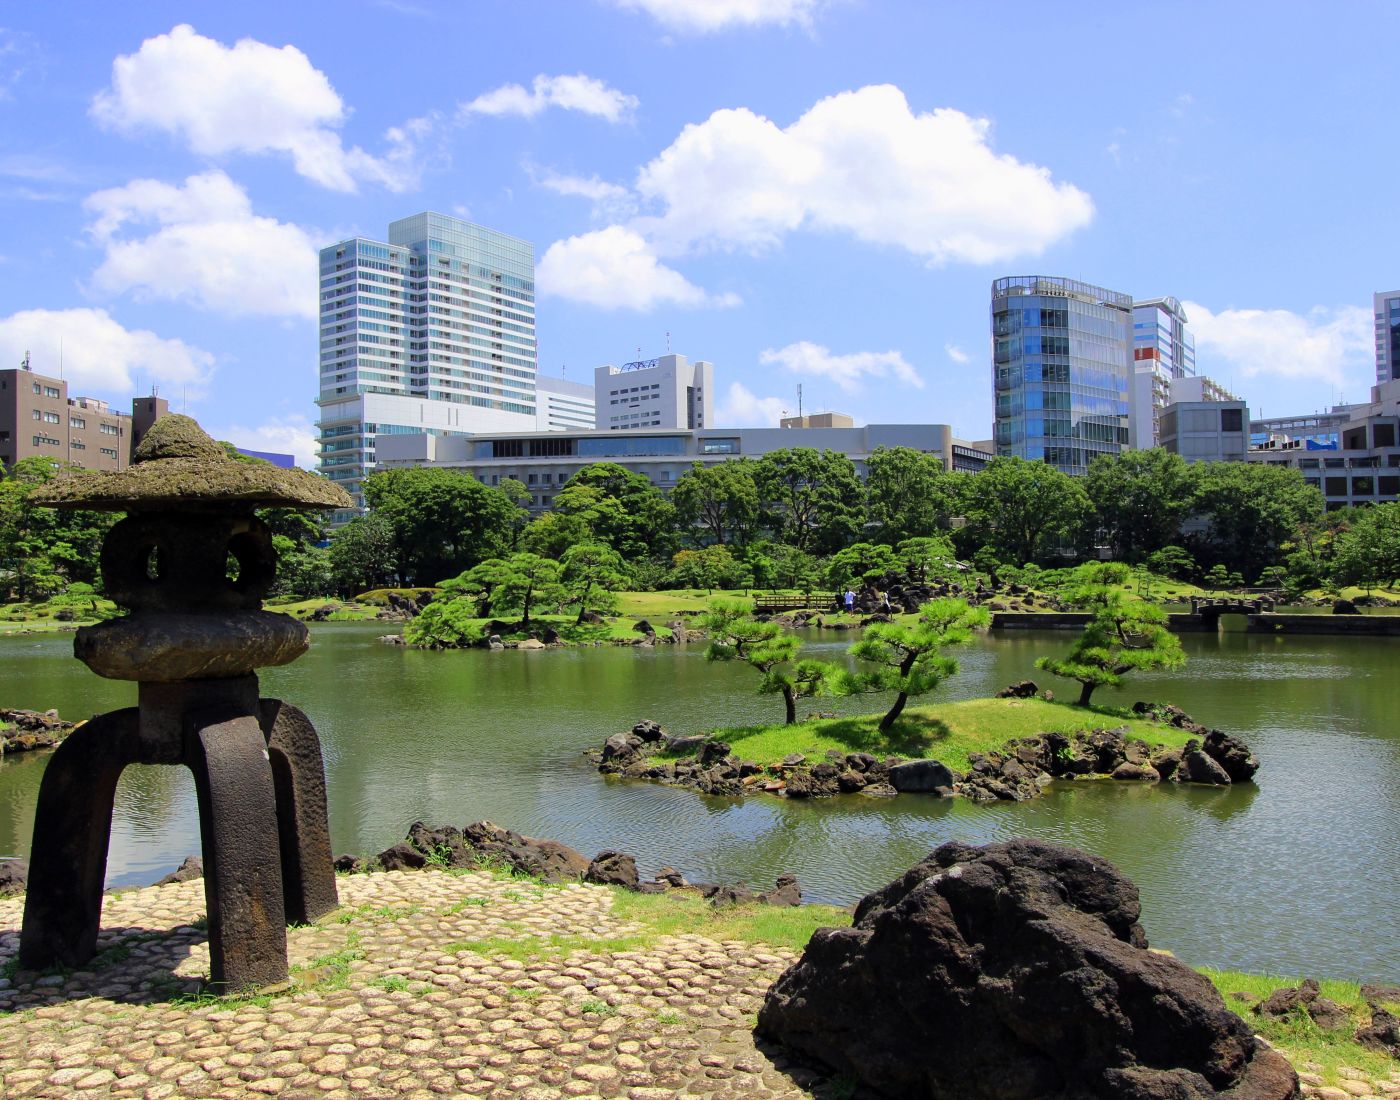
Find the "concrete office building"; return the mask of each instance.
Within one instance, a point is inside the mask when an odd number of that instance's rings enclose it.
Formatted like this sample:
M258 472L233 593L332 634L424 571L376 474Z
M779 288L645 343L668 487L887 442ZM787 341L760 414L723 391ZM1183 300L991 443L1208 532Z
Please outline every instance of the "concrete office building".
M600 430L623 430L640 428L699 429L709 426L714 389L712 364L703 360L690 364L683 355L669 354L655 359L632 362L619 367L608 365L596 367L594 389L596 408L595 427Z
M855 426L853 418L844 414L832 412L820 413L781 418L779 424L780 428L810 428L831 427L847 428Z
M948 425L925 424L852 427L610 430L558 433L491 434L465 438L423 434L384 437L378 450L381 466L442 466L465 471L486 485L499 485L505 478L514 478L529 488L533 510L549 508L557 491L584 466L599 461L613 462L645 475L659 488L666 492L696 463L713 464L743 457L757 458L774 450L798 447L835 450L850 457L863 478L868 455L878 447L907 447L938 456L946 469L973 472L984 468L994 455L954 437Z
M1245 461L1249 450L1249 415L1247 404L1229 394L1209 379L1189 376L1173 380L1168 388L1167 401L1158 418L1158 445L1190 462Z
M375 465L377 440L389 434L429 431L450 436L483 431L531 431L537 424L533 246L529 242L433 212L424 212L390 223L386 242L354 237L320 251L320 471L349 491L358 509L364 505L359 482ZM345 522L354 510L335 513L331 522Z
M536 431L586 430L595 426L594 388L589 385L538 374L536 381Z
M1131 388L1133 373L1133 301L1130 295L1060 277L1023 276L999 279L992 285L991 308L995 418L993 435L998 454L1044 461L1069 474L1082 475L1098 454L1117 454L1129 445Z
M1188 319L1179 301L1171 296L1133 301L1133 383L1130 442L1134 448L1146 449L1161 444L1160 419L1162 412L1171 401L1171 383L1196 376L1194 341L1188 329Z
M39 455L93 470L120 470L129 465L132 453L154 420L167 411L167 402L157 396L133 400L133 415L117 412L101 399L70 395L67 381L38 373L26 367L0 370L0 466L8 468L23 459Z
M1308 435L1294 437L1282 432L1251 448L1247 457L1251 461L1290 466L1301 471L1307 481L1322 491L1328 509L1400 500L1400 379L1393 379L1373 387L1369 404L1349 406L1348 418L1336 427L1336 442L1320 442Z
M1373 297L1375 329L1375 352L1377 372L1377 385L1400 378L1400 290L1376 293Z

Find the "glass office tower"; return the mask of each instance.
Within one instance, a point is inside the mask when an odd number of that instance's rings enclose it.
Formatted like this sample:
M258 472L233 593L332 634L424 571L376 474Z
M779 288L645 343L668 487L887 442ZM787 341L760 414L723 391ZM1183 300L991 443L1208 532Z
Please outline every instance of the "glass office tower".
M1133 446L1143 449L1159 445L1161 440L1160 421L1162 411L1171 402L1171 382L1196 377L1194 339L1188 328L1188 318L1179 301L1172 297L1135 300L1133 307L1134 387L1130 440Z
M424 212L390 223L387 242L350 238L320 251L320 471L343 486L362 509L361 481L374 467L377 435L423 433L444 435L533 430L536 423L536 359L533 246L529 242L433 212ZM354 512L336 513L331 522L345 522Z
M1129 443L1130 392L1133 369L1132 296L1064 278L1024 276L999 279L993 284L991 306L995 414L994 437L998 454L1044 461L1071 475L1083 474L1096 455L1120 453Z

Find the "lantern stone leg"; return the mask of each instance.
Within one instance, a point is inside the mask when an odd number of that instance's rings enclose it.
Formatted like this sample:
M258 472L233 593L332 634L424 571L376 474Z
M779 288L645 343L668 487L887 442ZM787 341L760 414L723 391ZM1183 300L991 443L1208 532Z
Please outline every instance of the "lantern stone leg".
M255 513L255 508L347 508L352 502L341 488L305 472L233 460L188 417L167 414L151 427L126 471L67 474L30 493L31 502L63 508L106 509L128 513L104 538L100 563L106 593L130 614L77 631L73 652L99 675L139 683L139 707L99 716L71 735L52 757L41 784L20 948L22 966L80 965L95 953L116 783L124 766L132 763L188 766L193 774L199 807L212 982L220 990L249 989L286 980L286 924L317 919L338 905L328 830L324 768L317 731L303 713L279 700L260 700L255 669L286 664L306 652L310 637L304 623L260 609L277 573L271 530Z
M141 751L137 727L137 712L134 708L102 714L72 732L49 758L40 787L34 822L34 834L19 952L19 964L28 969L81 965L94 955L98 934L116 783L126 764L140 761Z

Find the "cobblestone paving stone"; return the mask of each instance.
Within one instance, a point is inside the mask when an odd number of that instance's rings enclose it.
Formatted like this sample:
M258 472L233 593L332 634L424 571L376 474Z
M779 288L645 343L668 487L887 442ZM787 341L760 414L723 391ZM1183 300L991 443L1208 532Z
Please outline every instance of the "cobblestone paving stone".
M288 993L227 1003L198 995L208 964L201 880L107 896L98 956L82 970L44 975L13 971L23 898L0 901L0 1095L7 1097L285 1098L384 1100L401 1097L623 1098L632 1100L824 1097L841 1087L756 1046L749 1030L765 989L796 957L791 950L697 936L649 936L613 915L611 891L591 886L544 887L476 872L458 875L429 870L339 878L342 909L319 924L288 929L295 987ZM606 940L593 951L578 948L584 940Z
M40 975L12 972L24 899L0 899L0 984L0 1097L214 1100L276 1096L289 1100L376 1100L466 1097L553 1100L559 1098L782 1100L844 1096L847 1090L774 1052L756 1048L750 1029L765 989L796 957L788 949L688 935L658 936L613 915L611 891L591 886L545 887L483 873L449 874L431 870L350 876L339 880L342 908L322 923L288 930L295 987L274 996L224 1002L199 995L208 967L201 880L106 896L98 956L81 971ZM1377 1080L1347 1069L1329 1086L1312 1065L1301 1063L1304 1093L1319 1100L1384 1100L1400 1096L1400 1071Z

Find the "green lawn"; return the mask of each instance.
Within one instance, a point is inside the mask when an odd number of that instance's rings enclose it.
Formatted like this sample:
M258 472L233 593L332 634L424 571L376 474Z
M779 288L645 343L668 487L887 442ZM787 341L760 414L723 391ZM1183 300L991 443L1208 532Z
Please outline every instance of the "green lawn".
M1130 716L1127 710L1104 707L1082 708L1065 703L993 698L909 707L887 736L878 730L879 714L803 722L796 725L718 729L712 735L729 743L735 756L765 765L779 762L786 755L798 752L818 761L831 748L844 753L867 752L877 756L895 755L910 758L936 758L954 770L967 771L969 753L997 750L1011 739L1047 732L1075 733L1100 728L1128 727L1130 737L1180 748L1192 735L1176 728Z
M1257 1033L1282 1050L1297 1068L1305 1061L1317 1064L1324 1079L1330 1083L1339 1080L1338 1070L1344 1066L1352 1067L1371 1078L1384 1080L1398 1067L1395 1059L1357 1044L1352 1037L1357 1026L1366 1022L1370 1016L1356 983L1327 980L1318 981L1322 995L1335 1001L1350 1012L1350 1019L1345 1027L1332 1031L1324 1031L1303 1014L1280 1018L1255 1015L1251 1008L1277 988L1298 985L1301 979L1258 975L1198 968L1220 991L1229 1007L1243 1018ZM1400 1004L1387 1004L1391 1013L1400 1014Z

